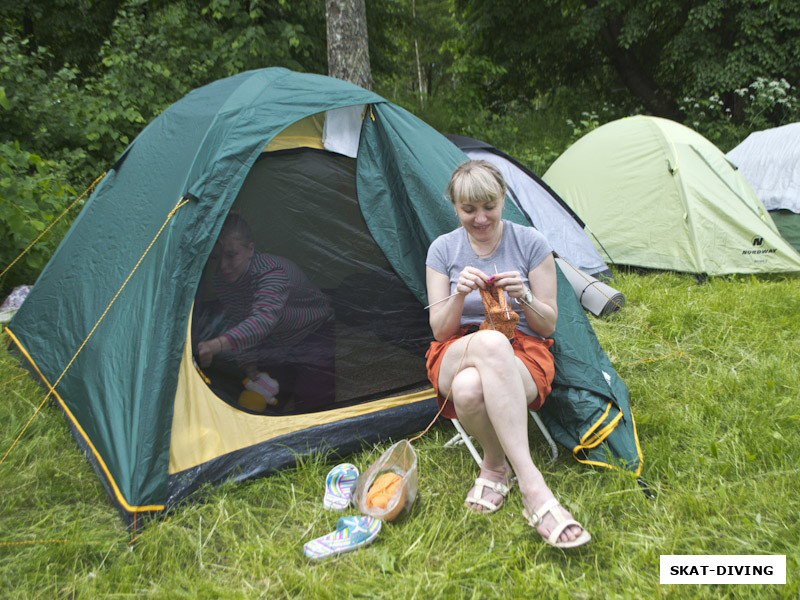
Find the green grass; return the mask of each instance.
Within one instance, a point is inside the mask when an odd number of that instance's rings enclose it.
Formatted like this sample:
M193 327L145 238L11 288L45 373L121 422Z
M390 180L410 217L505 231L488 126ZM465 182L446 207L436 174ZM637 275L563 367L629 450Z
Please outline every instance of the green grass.
M644 475L658 498L648 501L630 475L581 466L564 451L555 465L542 468L555 493L593 533L592 545L568 554L548 547L522 522L519 492L513 490L505 507L493 516L474 515L461 505L477 469L465 448L442 448L454 431L449 424L437 425L414 445L420 459L420 494L411 513L398 523L386 525L372 547L316 564L304 558L301 544L332 529L337 516L321 509L324 475L341 456L313 457L271 477L208 489L161 520L147 525L131 549L126 528L69 433L60 410L48 403L0 468L0 594L4 598L533 598L796 598L800 593L800 526L798 519L800 400L800 297L797 277L721 277L699 285L693 277L669 273L620 272L613 285L626 294L626 311L592 321L599 338L629 390L644 457ZM660 554L771 554L787 554L787 586L659 586ZM44 396L42 391L4 350L0 354L0 450L4 454ZM363 469L377 459L388 443L346 457ZM534 457L543 465L549 448L532 432ZM14 542L64 540L13 546Z

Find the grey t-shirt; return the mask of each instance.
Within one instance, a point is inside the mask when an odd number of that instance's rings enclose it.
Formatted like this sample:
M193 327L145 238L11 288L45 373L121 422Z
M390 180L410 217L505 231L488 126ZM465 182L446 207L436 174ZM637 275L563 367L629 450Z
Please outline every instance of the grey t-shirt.
M440 236L430 245L425 264L440 273L448 275L450 282L450 292L454 293L460 272L467 266L476 267L488 275L509 271L519 271L527 288L531 288L528 278L529 272L537 266L552 252L552 248L544 236L534 228L516 224L503 219L503 236L499 246L492 255L480 259L471 247L465 229L460 227L449 233ZM479 293L475 291L466 295L460 325L480 324L484 319L483 304ZM520 314L519 329L529 335L542 338L530 329L519 305L507 296L509 307Z

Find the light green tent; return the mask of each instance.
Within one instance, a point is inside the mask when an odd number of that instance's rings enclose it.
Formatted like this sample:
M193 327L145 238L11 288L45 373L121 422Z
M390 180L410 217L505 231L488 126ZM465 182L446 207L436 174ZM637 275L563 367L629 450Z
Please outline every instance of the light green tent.
M719 149L695 131L672 121L656 117L636 116L608 123L585 135L562 154L542 177L570 206L587 225L604 257L613 263L710 275L720 274L800 271L800 255L782 238L769 214L752 189Z
M96 189L7 329L17 353L53 394L109 494L126 519L169 509L204 483L262 475L293 464L298 455L336 450L341 456L366 444L423 429L436 413L434 395L426 379L424 354L431 337L426 310L424 263L427 247L435 237L456 227L457 219L443 195L451 171L467 157L445 138L419 119L375 94L343 81L276 68L247 72L200 87L167 109L133 141ZM202 274L223 223L231 209L250 220L259 249L292 259L327 296L334 311L335 359L334 402L315 412L290 410L258 415L236 406L222 374L204 377L193 360L193 309L199 304ZM568 281L560 274L558 322L553 349L558 370L545 416L556 438L584 463L607 464L609 455L638 474L642 466L626 387L604 354ZM506 217L524 224L523 215L508 201Z

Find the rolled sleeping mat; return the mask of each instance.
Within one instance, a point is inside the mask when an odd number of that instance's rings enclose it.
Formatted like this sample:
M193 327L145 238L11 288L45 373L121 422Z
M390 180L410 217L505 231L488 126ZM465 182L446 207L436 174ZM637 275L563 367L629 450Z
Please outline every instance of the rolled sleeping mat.
M573 288L582 306L596 316L601 316L615 311L625 305L625 295L594 277L583 272L557 256L556 262Z

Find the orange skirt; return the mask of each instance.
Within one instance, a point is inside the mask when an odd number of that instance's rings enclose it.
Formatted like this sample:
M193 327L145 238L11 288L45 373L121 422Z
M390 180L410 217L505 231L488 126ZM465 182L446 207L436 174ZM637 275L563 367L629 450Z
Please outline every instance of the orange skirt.
M552 384L554 376L554 358L549 350L555 341L551 339L543 339L525 334L517 328L512 345L515 356L519 357L532 376L538 391L538 396L528 407L532 410L539 410L552 389ZM448 348L455 342L466 335L471 326L464 326L452 337L442 342L432 341L426 356L426 363L428 378L437 393L437 401L440 409L445 403L445 398L439 394L438 382L439 372L443 358ZM446 418L458 418L452 401L448 399L441 414Z

